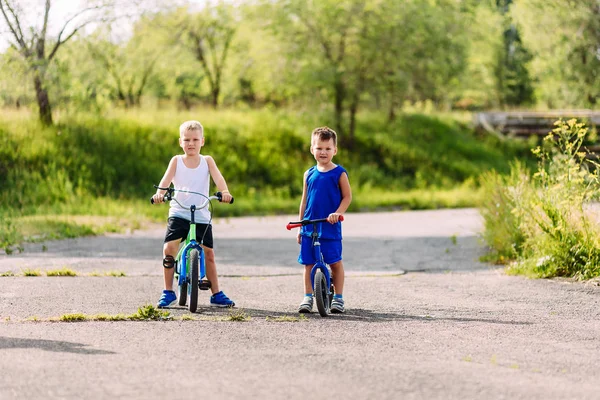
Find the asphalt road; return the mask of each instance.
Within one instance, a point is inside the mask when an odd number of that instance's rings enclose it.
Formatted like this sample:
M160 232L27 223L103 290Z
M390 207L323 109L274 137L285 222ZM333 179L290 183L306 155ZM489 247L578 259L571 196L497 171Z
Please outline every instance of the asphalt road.
M299 399L328 397L356 399L596 399L600 388L597 361L600 357L599 289L596 285L558 280L533 280L505 275L502 269L478 261L484 250L477 233L483 228L476 209L364 214L348 214L344 226L344 257L347 274L345 293L347 313L323 319L315 312L299 320L296 309L303 296L301 270L296 262L295 232L284 230L290 217L240 218L215 221L214 233L221 288L238 303L234 311L209 308L207 292L201 292L199 311L193 315L181 307L171 308L172 321L47 322L51 319L72 313L117 315L134 313L140 306L155 303L162 287L161 246L164 227L160 226L132 233L28 245L22 254L0 256L0 274L12 271L18 276L0 276L0 399L146 399L179 398ZM52 270L65 267L78 272L76 277L23 277L23 269ZM89 275L113 270L124 272L126 277Z

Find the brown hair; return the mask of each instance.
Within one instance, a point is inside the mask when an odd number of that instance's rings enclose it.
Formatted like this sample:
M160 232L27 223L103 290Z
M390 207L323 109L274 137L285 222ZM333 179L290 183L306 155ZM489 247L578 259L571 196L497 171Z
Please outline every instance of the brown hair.
M337 146L337 135L335 131L330 128L326 126L322 126L324 127L319 127L314 129L312 132L312 139L318 138L319 140L324 141L328 141L329 139L333 139L334 146Z

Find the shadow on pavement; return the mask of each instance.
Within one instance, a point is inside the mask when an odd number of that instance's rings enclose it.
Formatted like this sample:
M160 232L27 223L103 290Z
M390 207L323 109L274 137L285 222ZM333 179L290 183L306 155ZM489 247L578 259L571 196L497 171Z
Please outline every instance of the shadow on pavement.
M91 355L108 354L116 354L113 352L98 349L86 348L87 344L60 341L37 339L29 339L5 337L0 336L0 350L20 348L34 348L49 351Z
M330 317L351 321L378 322L384 322L394 320L408 320L429 321L433 322L440 321L467 322L477 322L495 324L518 325L531 325L531 322L515 321L506 321L494 319L454 317L439 317L423 315L407 315L398 313L382 312L376 312L371 310L359 309L352 309L343 314L333 315Z

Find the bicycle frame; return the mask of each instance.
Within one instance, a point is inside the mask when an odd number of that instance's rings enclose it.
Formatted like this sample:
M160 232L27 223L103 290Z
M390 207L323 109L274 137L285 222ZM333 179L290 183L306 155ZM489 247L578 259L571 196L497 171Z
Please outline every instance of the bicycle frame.
M320 244L316 227L316 223L313 223L313 231L312 236L314 256L316 261L311 270L311 286L314 290L315 286L314 279L316 273L320 268L323 273L326 279L326 286L328 291L328 295L330 295L331 281L331 276L328 265L324 261L323 256L320 250Z
M310 224L313 224L312 236L314 256L316 261L311 270L311 285L314 291L315 284L314 279L316 273L320 268L326 278L327 289L329 295L331 294L330 290L332 281L328 265L324 261L323 256L320 250L320 244L317 229L317 223L322 223L327 221L327 218L309 220L305 220L297 222L289 222L286 227L288 230ZM340 215L339 222L343 222L344 217Z
M191 213L190 230L183 246L181 246L177 255L176 260L181 260L181 265L178 264L178 283L180 287L188 279L187 265L189 252L194 249L198 250L199 256L199 264L200 268L199 275L200 280L206 276L206 272L204 254L203 248L200 243L197 242L196 237L195 210L195 206L191 206L190 209ZM192 287L188 286L188 295Z

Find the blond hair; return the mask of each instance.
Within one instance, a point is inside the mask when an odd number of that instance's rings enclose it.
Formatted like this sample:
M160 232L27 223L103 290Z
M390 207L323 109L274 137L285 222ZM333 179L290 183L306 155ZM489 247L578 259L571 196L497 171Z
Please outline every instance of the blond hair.
M179 128L180 136L183 136L186 131L193 131L197 130L200 131L201 136L203 136L203 128L202 124L198 121L194 120L190 120L182 123Z

